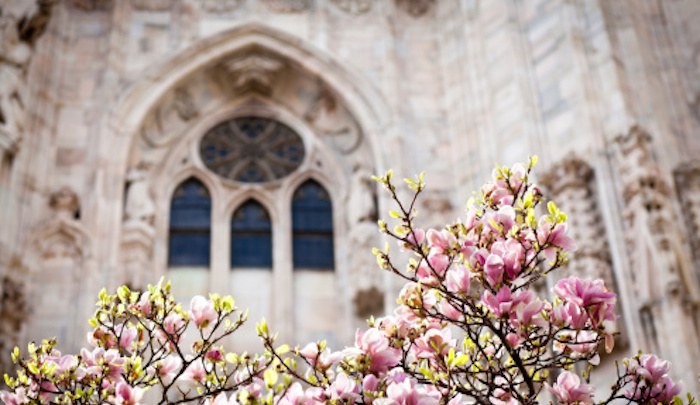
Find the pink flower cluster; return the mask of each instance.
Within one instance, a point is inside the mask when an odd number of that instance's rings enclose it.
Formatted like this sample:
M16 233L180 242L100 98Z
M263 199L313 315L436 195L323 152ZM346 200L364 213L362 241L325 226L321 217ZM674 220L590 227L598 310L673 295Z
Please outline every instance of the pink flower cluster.
M672 403L674 397L680 394L681 390L681 385L674 382L668 374L670 367L669 363L652 354L644 354L629 360L628 372L631 374L628 376L629 386L624 394L630 400L653 404L663 404Z

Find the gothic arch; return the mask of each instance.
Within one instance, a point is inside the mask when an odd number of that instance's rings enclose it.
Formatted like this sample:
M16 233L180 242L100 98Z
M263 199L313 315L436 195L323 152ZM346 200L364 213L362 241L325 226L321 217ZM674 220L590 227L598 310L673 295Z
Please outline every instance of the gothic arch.
M363 132L370 145L376 170L382 171L386 168L379 144L379 138L383 133L390 132L392 126L390 109L379 92L364 78L334 60L329 55L294 36L271 28L259 23L247 23L198 42L167 62L147 70L140 81L136 83L124 94L108 124L112 132L122 139L122 147L120 164L124 173L129 163L128 156L146 116L168 92L187 81L188 77L221 61L227 57L247 48L255 47L272 52L300 66L306 71L315 75L336 93L358 121Z

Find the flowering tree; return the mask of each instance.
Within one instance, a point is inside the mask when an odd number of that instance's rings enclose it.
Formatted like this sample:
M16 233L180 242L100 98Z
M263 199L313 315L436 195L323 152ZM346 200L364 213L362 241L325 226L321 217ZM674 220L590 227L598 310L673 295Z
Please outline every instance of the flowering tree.
M11 357L17 366L16 377L4 376L9 389L0 395L5 404L42 403L201 403L218 405L243 403L310 404L322 403L343 404L534 404L548 399L563 404L613 403L617 400L638 404L684 403L678 396L682 388L668 376L669 364L653 355L639 354L617 365L617 377L607 398L595 398L587 377L599 360L599 350L612 351L616 296L600 280L562 279L555 284L552 301L536 295L543 278L564 265L574 242L566 235L566 216L550 201L545 215L537 216L543 198L539 188L529 181L535 158L527 164L496 168L492 181L483 186L477 198L469 203L466 219L439 230L423 230L416 225L415 202L424 188L423 177L405 180L413 194L407 203L400 200L390 172L376 179L387 189L398 208L389 214L397 222L393 228L380 220L380 230L398 242L401 251L409 257L407 267L399 267L387 249L374 251L380 267L405 280L394 314L369 321L369 329L357 332L354 347L332 352L323 341L310 343L303 347L278 346L264 321L256 327L265 349L262 355L227 353L222 342L245 322L247 316L235 307L233 298L216 295L194 297L186 310L171 297L169 284L160 283L141 292L122 287L113 295L101 291L87 346L77 355L63 355L56 350L54 339L30 345L25 356L16 347ZM192 345L185 344L185 335L196 336Z

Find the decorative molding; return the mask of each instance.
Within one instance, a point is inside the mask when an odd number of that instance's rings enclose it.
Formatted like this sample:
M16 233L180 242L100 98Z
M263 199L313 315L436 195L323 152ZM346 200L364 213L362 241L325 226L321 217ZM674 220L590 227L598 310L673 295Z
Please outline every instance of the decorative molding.
M230 13L237 10L242 5L244 0L200 0L198 3L203 11L214 14L225 13Z
M330 0L336 7L340 9L349 14L356 15L364 14L370 11L372 7L373 0Z
M251 91L258 92L265 95L269 95L272 91L272 85L275 74L281 70L285 65L280 59L270 56L258 53L246 53L244 55L227 60L220 65L221 70L225 73L227 82L232 86L232 90L236 92L244 92Z
M610 253L605 235L605 230L596 196L594 168L575 154L570 154L552 166L541 178L540 182L548 194L556 197L556 202L569 217L569 233L578 245L577 249L572 255L573 259L563 270L561 276L575 275L592 278L602 278L610 289L616 289Z
M16 153L24 130L24 121L26 113L26 99L27 85L26 72L34 52L34 46L39 37L43 34L50 19L54 1L48 0L33 1L27 0L22 2L17 2L11 7L7 7L0 12L0 152L12 154Z
M138 10L147 11L165 11L171 9L174 4L173 0L131 0L131 3L134 9ZM224 3L224 0L217 0L217 3ZM206 1L203 2L206 3Z
M266 6L270 10L274 12L283 13L299 13L310 9L312 5L312 0L261 0Z
M690 242L696 270L700 268L700 161L693 161L679 165L674 172L674 178L677 191L688 232L688 238ZM700 279L700 274L697 275Z
M421 17L427 14L435 7L436 1L434 0L395 0L396 7L405 12L411 16L415 18Z
M76 8L86 11L90 12L91 11L102 11L107 9L111 6L112 0L71 0L71 4Z

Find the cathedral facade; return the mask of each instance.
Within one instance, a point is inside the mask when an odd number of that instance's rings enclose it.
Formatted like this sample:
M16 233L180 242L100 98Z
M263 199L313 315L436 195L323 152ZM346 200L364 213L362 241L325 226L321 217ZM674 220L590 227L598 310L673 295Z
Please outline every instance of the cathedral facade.
M602 366L611 372L612 360L643 349L669 359L687 388L696 391L700 345L700 31L700 4L694 1L598 0L3 0L0 15L0 342L5 364L11 345L55 335L65 350L74 350L82 344L98 290L125 284L139 289L166 276L180 300L211 291L235 296L239 306L250 308L250 326L232 344L255 351L254 321L262 317L290 343L326 338L335 348L349 343L364 318L391 310L399 283L377 269L371 248L383 243L375 222L391 208L389 199L368 177L391 168L402 177L425 171L429 187L420 203L422 225L437 228L462 215L465 202L498 164L512 164L538 154L538 183L571 218L571 232L580 245L564 273L603 278L619 295L621 344Z

